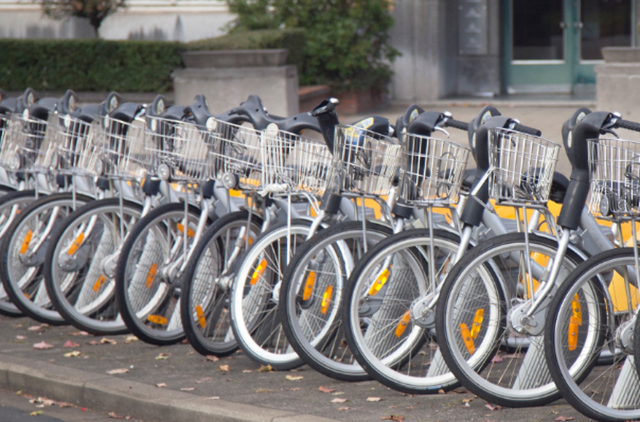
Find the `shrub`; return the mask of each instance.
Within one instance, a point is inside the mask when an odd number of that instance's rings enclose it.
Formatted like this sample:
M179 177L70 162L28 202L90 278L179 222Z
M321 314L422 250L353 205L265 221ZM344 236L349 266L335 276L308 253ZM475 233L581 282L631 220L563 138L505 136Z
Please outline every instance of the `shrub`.
M307 43L303 57L303 68L300 79L302 85L321 84L328 84L340 89L353 89L375 87L385 89L392 74L389 64L400 53L389 45L389 31L393 25L393 20L389 13L390 0L227 0L231 12L238 14L231 31L239 31L282 28L304 28L307 32Z
M182 43L147 41L64 40L34 40L0 39L0 86L7 91L19 91L29 86L37 90L56 91L71 89L78 91L162 92L169 90L172 86L171 73L174 69L183 67L181 53L186 49Z

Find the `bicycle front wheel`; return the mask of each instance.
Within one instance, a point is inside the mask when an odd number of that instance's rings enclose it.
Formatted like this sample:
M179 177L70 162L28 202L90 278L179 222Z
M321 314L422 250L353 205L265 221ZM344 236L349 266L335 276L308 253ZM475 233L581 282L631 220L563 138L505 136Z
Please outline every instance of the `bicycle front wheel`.
M179 271L186 258L185 251L189 251L193 244L200 216L200 209L190 205L186 217L183 203L169 203L156 208L135 224L126 239L119 255L115 273L116 285L116 296L119 310L126 325L132 333L145 342L157 345L168 345L181 341L184 337L180 311L181 279Z
M44 261L43 270L47 292L57 310L66 320L77 328L95 334L121 334L128 331L119 314L115 296L115 278L105 267L108 261L115 258L125 236L140 217L142 206L125 200L121 208L119 198L110 198L92 202L78 209L61 222L51 235L51 241Z
M637 289L631 285L630 275L635 280L636 264L632 248L620 248L595 255L577 268L560 288L551 303L545 327L545 352L551 374L563 396L572 406L585 415L596 420L609 421L635 420L640 418L640 380L637 373L633 353L635 314L638 302ZM627 296L627 287L631 295Z
M71 193L58 193L39 199L22 210L7 230L0 245L0 273L5 289L13 303L24 313L37 321L54 325L59 325L67 323L64 319L55 309L47 293L42 272L45 254L49 244L52 231L63 219L73 211L73 207L82 206L94 199L83 195L76 195L75 200Z
M461 384L480 397L492 403L512 407L519 407L543 405L559 398L560 394L551 377L544 356L543 335L533 336L518 333L510 324L509 312L518 306L526 304L543 281L547 281L557 249L557 240L529 233L528 252L524 233L514 233L496 237L475 248L452 268L441 290L437 307L436 330L438 334L440 350L449 368ZM568 248L556 281L560 285L583 260L577 253ZM538 323L534 320L531 324L537 324L542 332L544 320ZM543 304L543 309L548 309L548 304Z
M371 378L356 361L345 341L340 312L344 286L354 266L366 252L381 240L392 234L392 228L373 222L367 222L365 237L362 221L350 221L337 224L319 232L301 246L286 269L282 282L280 314L284 331L296 353L312 368L323 374L336 379L348 381L357 381Z

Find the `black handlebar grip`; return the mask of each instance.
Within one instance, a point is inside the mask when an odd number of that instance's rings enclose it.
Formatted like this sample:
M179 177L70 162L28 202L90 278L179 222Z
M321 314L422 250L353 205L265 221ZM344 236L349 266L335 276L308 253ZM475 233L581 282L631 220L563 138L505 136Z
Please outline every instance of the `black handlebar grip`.
M536 136L541 136L542 132L540 130L529 127L524 125L518 124L517 123L513 129L516 131Z
M620 128L621 128L638 132L640 132L640 124L635 122L628 121L620 119L616 122L616 126Z
M468 131L469 124L466 122L460 121L453 119L447 119L444 124L447 127L452 127L460 130L467 131Z

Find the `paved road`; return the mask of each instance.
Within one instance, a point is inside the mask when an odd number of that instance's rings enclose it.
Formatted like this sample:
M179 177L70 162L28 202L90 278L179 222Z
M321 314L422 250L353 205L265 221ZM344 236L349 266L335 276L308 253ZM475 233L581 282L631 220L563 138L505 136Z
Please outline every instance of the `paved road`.
M574 417L576 422L587 420L562 400L544 407L526 409L503 409L491 411L485 407L486 402L478 399L461 388L454 392L424 396L408 396L389 389L373 381L350 383L336 381L319 374L305 366L294 373L304 378L298 382L285 379L291 372L258 372L258 366L241 353L212 362L199 355L187 344L159 347L148 345L140 341L125 343L126 336L108 337L118 344L100 344L101 337L72 335L78 331L72 327L52 327L38 333L28 328L40 325L27 318L1 318L0 325L0 361L3 354L42 361L101 374L113 369L127 368L130 372L114 377L154 385L164 383L167 389L180 390L202 397L216 396L223 400L272 408L354 422L370 422L394 415L403 415L405 421L509 421L552 421L559 416ZM34 350L33 344L44 341L56 347L46 350ZM80 345L71 349L61 347L68 339ZM336 395L319 391L321 385L335 390ZM81 351L79 357L63 357L71 350ZM367 397L381 397L380 402L368 402ZM331 402L335 398L348 399L344 404ZM229 365L229 372L220 371L220 365ZM473 399L467 408L463 399Z
M67 407L62 407L58 404L50 405L52 406L35 403L29 401L38 398L23 394L17 395L16 393L0 389L0 421L5 422L110 422L114 422L113 418L106 414L99 413L73 406ZM114 415L117 416L125 416L123 415Z

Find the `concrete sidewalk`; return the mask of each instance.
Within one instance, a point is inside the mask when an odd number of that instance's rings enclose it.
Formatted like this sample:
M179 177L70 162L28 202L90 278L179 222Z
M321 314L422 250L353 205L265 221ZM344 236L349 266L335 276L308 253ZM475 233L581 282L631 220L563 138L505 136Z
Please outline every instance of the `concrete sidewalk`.
M102 412L112 412L149 422L197 421L314 422L345 421L370 422L401 414L405 421L552 421L559 416L572 417L577 421L588 421L563 401L537 408L488 410L485 401L476 398L461 388L451 393L426 396L410 396L393 391L373 381L354 383L339 382L323 376L305 366L294 372L259 372L259 367L241 353L213 362L197 354L186 344L163 347L150 346L140 341L126 342L127 336L108 337L118 343L101 342L102 337L74 335L78 331L72 327L44 327L39 330L28 329L40 325L27 318L14 319L3 317L0 322L0 388L72 403ZM32 346L43 341L55 347L38 351ZM119 375L106 374L115 369L129 370ZM77 358L63 356L72 351L82 352ZM62 347L67 340L79 345L69 348ZM322 386L336 391L326 394L318 389ZM288 380L287 375L300 376L301 380ZM371 397L378 397L380 401L367 401ZM468 406L463 402L471 399Z

